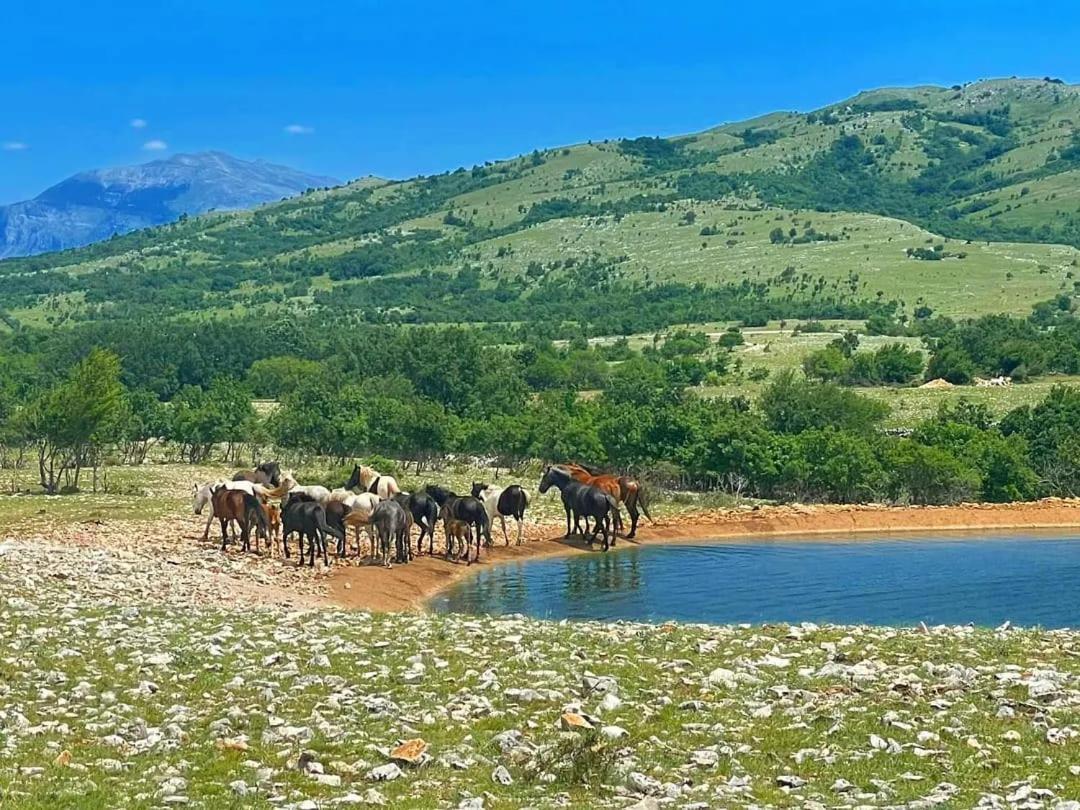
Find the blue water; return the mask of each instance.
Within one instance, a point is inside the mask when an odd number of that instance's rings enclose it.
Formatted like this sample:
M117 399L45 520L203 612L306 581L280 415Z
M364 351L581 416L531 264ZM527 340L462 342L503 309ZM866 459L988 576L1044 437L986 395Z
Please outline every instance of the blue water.
M488 567L431 602L434 611L495 614L520 613L540 618L728 623L813 622L904 625L967 624L995 626L1007 620L1016 625L1056 628L1080 625L1080 538L1071 535L909 537L877 540L789 540L619 547L617 551L527 561Z

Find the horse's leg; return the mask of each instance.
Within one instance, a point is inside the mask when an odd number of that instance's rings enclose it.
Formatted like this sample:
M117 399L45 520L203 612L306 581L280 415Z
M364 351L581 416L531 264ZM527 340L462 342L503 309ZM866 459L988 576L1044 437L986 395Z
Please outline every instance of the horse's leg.
M499 515L504 536L504 544L509 547L509 541L506 526L505 516L500 513Z
M225 518L219 518L220 522L222 537L222 542L221 551L226 551L227 542L228 538L227 531L228 520Z
M636 534L636 530L640 514L637 504L638 494L636 490L632 490L628 495L625 503L631 520L630 534L626 534L627 538L634 538Z
M214 518L212 510L209 516L208 516L204 530L204 534L202 539L204 543L208 541L209 530L211 525Z
M567 528L563 539L569 539L571 536L571 510L569 506L563 505L566 513L566 522Z

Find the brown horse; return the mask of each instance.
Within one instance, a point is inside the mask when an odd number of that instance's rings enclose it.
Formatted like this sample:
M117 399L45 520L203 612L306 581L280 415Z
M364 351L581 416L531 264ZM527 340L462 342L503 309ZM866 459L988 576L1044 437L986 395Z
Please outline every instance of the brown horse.
M269 538L269 521L266 511L258 498L243 491L220 488L212 496L213 515L220 521L222 536L222 551L225 551L228 539L227 528L230 521L235 520L240 525L242 550L246 552L250 550L250 529L254 522L256 529L256 552L258 552L258 537Z
M619 476L612 474L599 474L580 464L567 463L560 465L569 471L572 477L579 482L596 487L614 497L616 501L625 504L631 519L631 528L626 537L630 538L634 537L641 512L652 521L645 495L644 487L636 480L627 476Z

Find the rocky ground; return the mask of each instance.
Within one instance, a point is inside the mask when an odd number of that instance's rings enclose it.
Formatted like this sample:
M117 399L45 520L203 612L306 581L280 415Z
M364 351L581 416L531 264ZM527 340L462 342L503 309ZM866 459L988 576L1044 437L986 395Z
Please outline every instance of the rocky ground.
M0 546L0 807L96 808L169 806L322 808L353 805L419 808L624 807L923 807L1080 808L1080 633L968 628L750 627L549 623L514 617L478 618L277 607L232 589L234 581L262 574L262 566L196 549L202 568L169 563L170 548L154 563L142 550L8 541ZM299 605L319 602L267 568L268 587Z

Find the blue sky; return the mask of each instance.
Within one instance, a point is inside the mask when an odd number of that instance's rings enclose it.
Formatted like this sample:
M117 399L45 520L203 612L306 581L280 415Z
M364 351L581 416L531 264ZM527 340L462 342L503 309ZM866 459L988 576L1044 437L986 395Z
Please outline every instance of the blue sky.
M875 86L962 82L985 77L1049 75L1080 82L1080 5L1063 2L758 3L574 2L520 3L318 2L59 0L51 3L5 2L0 35L0 203L26 198L79 169L138 162L178 152L216 148L249 158L259 157L346 179L370 173L394 178L436 172L545 147L611 137L687 132L777 109L812 109Z

